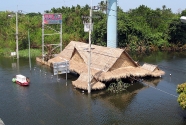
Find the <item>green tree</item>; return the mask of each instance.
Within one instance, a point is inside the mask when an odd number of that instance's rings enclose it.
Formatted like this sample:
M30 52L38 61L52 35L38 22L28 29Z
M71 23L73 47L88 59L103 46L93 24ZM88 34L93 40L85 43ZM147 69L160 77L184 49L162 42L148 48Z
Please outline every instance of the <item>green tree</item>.
M179 95L177 100L179 104L182 108L183 109L185 110L186 108L186 83L183 83L178 85L176 90Z
M186 16L186 9L181 12L181 16Z
M181 15L186 15L186 11L184 9L181 14L177 13L172 13L171 9L164 5L160 8L154 10L144 5L141 5L135 9L131 9L125 13L118 5L118 9L117 13L118 17L117 25L118 47L123 48L127 47L134 51L138 50L140 48L144 48L149 49L156 48L160 49L171 46L171 45L182 46L186 43L186 24L181 23L179 19ZM63 48L72 40L74 40L88 43L89 39L88 33L84 32L84 26L82 16L89 16L90 5L82 6L78 5L70 7L63 6L59 8L54 8L54 7L49 10L45 10L45 13L62 13L62 30ZM42 41L41 43L42 31L42 13L30 13L26 14L18 14L19 34L19 43L20 49L28 49L28 29L30 33L31 48L41 49ZM0 12L0 45L1 43L0 49L9 48L15 51L15 26L16 22L15 13L6 11L7 12ZM107 36L107 13L105 12L107 9L107 2L102 1L98 3L100 10L93 11L93 16L98 16L101 18L93 18L93 22L94 26L92 34L92 43L98 45L106 46ZM58 35L45 36L45 43L50 43L54 44L59 43L60 39ZM46 25L45 29L45 33L53 33L53 31L59 31L60 27L57 25ZM9 17L10 14L15 16Z
M184 23L180 23L182 22L178 19L176 19L172 21L169 26L169 37L170 35L169 40L169 42L172 43L182 45L186 44L186 25Z

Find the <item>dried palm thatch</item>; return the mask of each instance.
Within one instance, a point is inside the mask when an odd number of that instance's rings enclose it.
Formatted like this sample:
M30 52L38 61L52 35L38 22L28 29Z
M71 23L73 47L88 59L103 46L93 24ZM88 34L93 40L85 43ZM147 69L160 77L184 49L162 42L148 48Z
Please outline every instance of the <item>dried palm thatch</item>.
M50 66L53 66L53 63L60 62L65 62L66 60L66 59L59 57L61 56L57 56L53 58L49 60L48 59L48 64L49 62Z
M158 70L160 69L156 66L158 65L155 65L144 63L142 67L143 68L147 70L152 71L152 72L156 70Z
M127 52L125 50L117 48L111 48L94 45L92 45L91 48L91 64L90 66L93 79L101 81L108 81L113 79L117 79L131 77L131 76L142 77L149 76L158 77L162 75L164 75L165 72L161 70L155 65L148 64L146 63L142 66L141 66L131 58ZM89 55L88 48L88 44L80 42L72 41L71 41L60 54L57 55L57 57L53 58L48 61L48 63L60 62L63 60L68 60L70 65L69 67L71 71L75 71L75 72L80 74L80 79L73 83L76 87L84 89L88 88L87 87L87 81L89 80L81 80L83 79L83 75L88 72L88 59ZM102 84L97 84L95 85L100 85L100 87L96 86L95 89L103 88ZM77 85L81 83L83 85Z
M129 67L120 68L110 71L106 72L102 72L98 74L98 73L94 75L95 78L101 81L109 81L113 79L127 78L132 76L137 77L146 77L144 76L160 77L162 75L164 75L164 71L160 70L156 70L152 72L142 68L143 67L138 66L140 67L133 67L129 66Z
M72 84L77 88L81 89L88 90L88 74L86 73L81 73L79 77L76 81L72 81ZM106 87L105 84L98 81L94 78L93 77L92 75L90 82L91 80L91 89L93 90L97 90L102 89Z
M92 45L91 56L91 68L98 70L103 70L106 72L112 67L121 55L124 52L126 57L122 57L124 58L120 60L126 59L131 63L132 61L133 65L137 66L137 65L123 49L115 48L110 48L94 45ZM76 56L76 60L75 58L73 61L82 62L86 64L88 64L89 51L88 53L87 49L88 51L88 44L80 42L72 41L71 41L59 55L58 53L58 56L67 60L70 60L74 57L72 56ZM52 62L50 61L54 59L50 59L49 62Z

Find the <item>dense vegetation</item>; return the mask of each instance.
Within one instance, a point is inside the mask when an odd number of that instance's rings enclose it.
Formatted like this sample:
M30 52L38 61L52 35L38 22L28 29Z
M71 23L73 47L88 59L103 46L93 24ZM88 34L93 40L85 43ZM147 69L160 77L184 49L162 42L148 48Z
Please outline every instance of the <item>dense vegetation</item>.
M186 110L186 83L181 83L183 84L179 84L177 87L177 93L179 93L178 99L177 100L179 104L182 108L182 109Z
M141 51L172 50L185 50L186 46L184 46L186 43L186 25L180 22L180 18L182 15L186 16L186 10L177 13L173 13L170 8L166 8L165 4L162 8L159 8L154 10L146 6L142 5L137 8L124 12L119 6L118 9L118 47L121 48L127 47L129 50L136 51ZM82 7L79 5L70 7L53 8L44 12L49 13L62 13L63 23L62 35L63 43L63 48L72 40L80 41L84 42L88 42L88 33L84 31L84 26L82 16L89 16L89 11L90 7L87 5ZM28 48L28 29L30 33L31 49L41 49L42 41L42 13L25 13L23 12L18 14L19 44L19 49L23 50ZM15 33L15 26L16 22L15 13L6 11L7 12L0 12L0 49L0 53L4 51L4 48L9 48L9 51L15 50L16 46ZM107 36L107 25L106 3L102 1L97 5L101 8L93 12L93 16L99 16L99 18L93 18L94 27L92 37L92 43L94 44L106 46ZM59 43L59 39L60 39L58 35L53 35L45 37L45 43L53 43ZM52 33L51 28L57 31L60 29L58 25L49 25L45 27L45 33Z
M110 92L115 93L119 93L125 91L128 87L132 85L133 84L128 83L124 83L120 78L119 80L115 80L117 81L115 82L110 83L107 90Z

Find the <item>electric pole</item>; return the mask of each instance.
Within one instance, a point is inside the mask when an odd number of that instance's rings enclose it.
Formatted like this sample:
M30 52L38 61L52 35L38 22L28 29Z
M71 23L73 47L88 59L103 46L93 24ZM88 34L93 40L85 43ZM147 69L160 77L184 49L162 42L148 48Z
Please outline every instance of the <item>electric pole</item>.
M18 42L18 12L16 10L16 51L17 59L19 59L19 55Z
M88 67L88 82L87 87L88 93L91 93L91 76L92 78L91 73L91 42L92 38L91 37L93 29L92 17L93 18L98 18L101 16L95 16L93 17L92 11L94 10L98 10L99 8L98 6L94 6L94 9L92 6L92 0L91 0L90 11L90 15L88 16L82 16L83 19L84 29L85 32L89 32L89 42L87 50L89 51L87 51L88 53L88 58L87 56L88 60L88 65L87 63ZM88 21L89 19L89 23Z
M89 26L89 52L88 50L89 54L88 65L88 93L91 93L91 74L90 72L91 68L90 70L91 60L91 35L92 31L91 33L92 27L92 0L91 1L90 13Z

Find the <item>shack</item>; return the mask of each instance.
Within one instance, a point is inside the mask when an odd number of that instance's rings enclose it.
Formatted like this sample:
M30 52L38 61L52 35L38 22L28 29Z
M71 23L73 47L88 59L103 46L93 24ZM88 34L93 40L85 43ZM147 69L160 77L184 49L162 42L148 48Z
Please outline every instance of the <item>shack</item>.
M91 45L91 57L90 61L91 61L90 65L91 79L91 89L95 90L97 89L101 89L105 88L105 84L102 82L107 81L108 81L116 79L126 78L137 77L144 77L148 76L153 77L160 77L166 73L157 67L159 66L150 64L145 63L145 64L141 66L131 58L129 54L123 49L115 48L111 48L100 46L95 45ZM51 66L52 66L53 63L60 62L66 60L70 61L69 62L69 67L70 71L78 73L80 75L78 79L77 80L72 82L73 85L78 88L82 89L87 90L88 74L88 63L89 51L87 51L89 46L87 43L80 42L76 41L72 41L64 48L65 49L61 52L55 57L49 60L48 60L47 64Z

